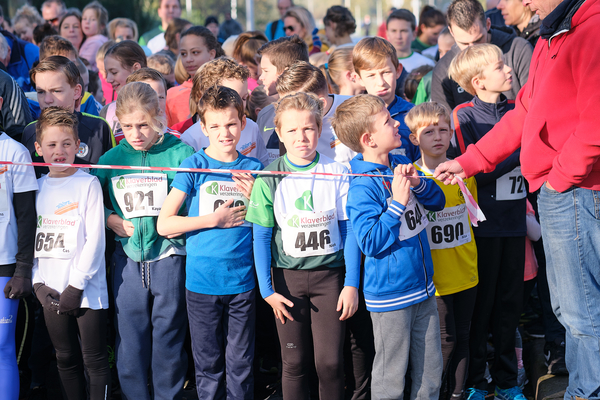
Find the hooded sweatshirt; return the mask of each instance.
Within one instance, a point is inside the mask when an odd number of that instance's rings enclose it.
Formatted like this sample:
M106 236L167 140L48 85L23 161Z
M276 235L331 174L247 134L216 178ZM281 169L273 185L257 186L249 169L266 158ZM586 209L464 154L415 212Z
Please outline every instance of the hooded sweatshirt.
M495 26L490 29L491 37L490 43L496 45L502 50L504 62L512 69L513 79L512 89L504 93L508 99L515 100L521 87L528 81L530 62L533 50L532 46L525 39L517 37L512 28L508 27L499 27ZM431 90L431 99L445 105L451 110L460 104L470 101L474 97L448 77L448 71L450 64L454 57L460 53L458 46L454 45L451 49L438 63L433 70L433 74Z
M600 24L600 0L586 0L583 4L577 2L571 11L557 23L549 38L544 38L544 31L536 46L531 63L530 78L517 97L514 110L509 112L490 132L475 145L469 147L464 155L457 159L469 177L479 171L490 172L501 162L521 146L521 165L522 173L529 183L529 191L538 190L547 180L556 191L563 192L574 186L589 189L600 190L600 138L596 133L600 124L600 115L597 110L600 103L600 69L600 43L597 39L597 28ZM552 17L552 12L544 21Z
M116 240L121 243L127 256L136 262L149 261L155 259L171 246L182 248L185 244L183 235L176 238L168 239L158 234L156 228L156 223L158 216L141 216L127 219L115 196L115 187L119 183L113 184L112 178L135 174L149 175L148 171L135 170L103 169L95 169L91 173L97 176L105 194L109 193L110 203L105 205L105 218L114 212L122 218L131 222L134 226L133 236L124 238L115 235ZM137 151L124 139L114 148L101 157L98 164L105 165L144 166L179 167L184 160L194 154L194 150L170 134L164 134L164 139L158 142L147 151ZM142 193L150 190L150 186L140 186L132 199L136 209L140 199L137 193ZM167 178L167 188L170 187L176 172L172 171L159 171L160 174L165 174ZM142 205L150 206L147 199Z
M411 189L411 198L406 207L392 199L391 178L354 177L350 185L346 210L361 251L366 255L364 271L364 292L367 309L373 312L384 312L402 309L421 302L436 294L433 282L433 264L426 231L427 213L423 207L431 211L441 211L445 205L445 196L439 186L429 179L421 179L420 185ZM387 166L365 161L361 153L350 162L353 173L381 175L393 175L392 169ZM390 154L389 158L392 168L402 164L411 164L410 160L403 156Z

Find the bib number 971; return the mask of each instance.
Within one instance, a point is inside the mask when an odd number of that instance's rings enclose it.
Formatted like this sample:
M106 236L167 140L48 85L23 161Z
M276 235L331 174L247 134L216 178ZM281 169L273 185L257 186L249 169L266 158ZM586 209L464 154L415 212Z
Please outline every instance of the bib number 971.
M464 235L464 227L462 221L455 224L457 225L449 224L442 226L437 225L432 227L431 230L431 241L436 244L440 244L444 241L448 243L452 243L453 242Z
M148 200L148 206L153 207L154 205L154 193L152 190L146 193L141 191L137 191L133 193L127 191L124 195L124 202L126 206L126 211L128 212L144 210L146 208L142 204L145 198L149 199Z
M315 231L308 232L308 241L306 241L306 237L305 232L298 232L295 244L295 248L297 248L301 251L306 251L308 247L314 250L318 250L318 248L325 249L325 246L331 243L330 230L323 230L319 232Z
M39 252L43 251L49 252L53 250L53 249L64 248L64 234L60 233L55 236L55 233L49 233L39 232L36 236L35 245L36 251Z

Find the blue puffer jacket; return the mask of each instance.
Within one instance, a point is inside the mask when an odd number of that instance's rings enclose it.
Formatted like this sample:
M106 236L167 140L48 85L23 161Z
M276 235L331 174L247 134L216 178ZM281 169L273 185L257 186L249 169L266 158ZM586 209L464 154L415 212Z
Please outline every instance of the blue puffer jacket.
M419 211L405 210L405 206L391 200L391 178L354 177L350 186L347 204L347 212L360 248L366 257L364 272L364 293L368 311L383 312L401 309L421 302L436 294L433 282L433 265L425 227L427 218L422 219ZM440 187L430 179L421 179L421 184L412 190L418 202L431 211L441 211L445 204L445 197ZM360 153L350 162L353 173L384 175L393 175L392 170L386 166L365 161ZM402 223L407 223L408 228L419 233L404 240L398 239ZM390 155L390 163L394 169L398 164L411 164L410 160L402 155Z

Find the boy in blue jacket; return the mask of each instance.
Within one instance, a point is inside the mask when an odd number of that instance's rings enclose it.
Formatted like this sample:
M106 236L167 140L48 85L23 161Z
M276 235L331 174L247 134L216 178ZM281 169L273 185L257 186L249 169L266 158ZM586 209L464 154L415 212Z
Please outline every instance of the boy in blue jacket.
M433 280L433 265L425 227L428 221L425 210L438 211L444 209L445 197L441 189L433 181L420 178L407 156L389 154L402 143L398 132L399 122L392 119L384 101L374 95L360 95L347 100L337 108L332 124L341 141L359 154L350 162L353 173L382 176L355 177L350 184L347 206L347 212L360 248L365 255L364 292L367 308L372 314L376 353L372 373L372 399L403 399L404 380L410 356L412 371L412 393L422 398L438 399L442 370L442 362L439 323Z
M353 66L360 81L365 87L368 94L375 95L383 100L392 118L399 122L399 130L401 141L401 145L391 150L391 153L406 156L412 163L420 158L420 149L409 140L411 132L404 121L406 115L414 105L395 94L399 79L403 71L403 67L398 60L396 50L390 42L380 37L367 37L358 42L352 53Z

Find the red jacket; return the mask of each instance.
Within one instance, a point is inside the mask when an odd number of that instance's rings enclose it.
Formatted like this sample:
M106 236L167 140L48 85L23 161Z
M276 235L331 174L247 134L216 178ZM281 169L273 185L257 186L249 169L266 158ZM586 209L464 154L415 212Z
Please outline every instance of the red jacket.
M528 81L518 94L515 109L507 113L504 117L487 135L474 145L469 146L466 153L457 159L469 177L481 171L492 172L497 164L521 146L521 159L522 173L529 182L531 191L535 191L547 180L556 191L563 192L573 186L596 190L600 190L600 44L598 38L598 28L600 24L600 0L587 0L573 16L570 30L558 34L547 40L540 38L535 48L531 63Z

